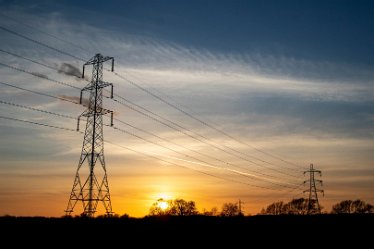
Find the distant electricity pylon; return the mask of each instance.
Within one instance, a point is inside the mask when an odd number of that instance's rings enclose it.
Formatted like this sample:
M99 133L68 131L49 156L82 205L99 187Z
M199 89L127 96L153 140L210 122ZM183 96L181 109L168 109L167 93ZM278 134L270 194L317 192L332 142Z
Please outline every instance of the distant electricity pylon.
M242 199L239 199L238 206L239 211L238 209L238 215L240 216L244 215L244 212L242 210L242 205L245 203L240 200Z
M79 132L79 122L81 117L86 117L86 125L82 149L74 182L67 207L65 211L67 215L71 215L78 201L82 202L83 206L83 215L90 217L94 217L98 203L102 202L108 215L112 215L112 209L105 163L104 156L103 125L103 115L107 114L111 114L111 127L113 124L113 112L102 107L103 103L103 88L111 86L111 98L113 98L113 84L109 83L103 81L103 63L109 60L112 60L112 72L114 68L114 57L105 57L100 54L97 54L83 65L82 79L84 75L85 66L89 65L93 65L91 82L81 90L80 99L80 103L88 107L78 118L77 129ZM83 94L85 91L89 92L89 99L86 101L82 101ZM84 167L85 161L89 167Z
M322 187L322 180L315 179L315 173L318 173L321 177L322 175L321 170L317 170L313 168L313 164L310 164L310 169L306 171L304 171L304 175L308 172L310 176L309 180L304 181L304 184L308 182L309 182L309 189L303 191L305 194L305 192L309 192L308 205L308 209L307 213L309 214L316 213L320 214L321 213L321 209L319 204L318 197L317 193L320 192L324 195L324 191L320 189L317 189L316 184L316 182L321 184Z

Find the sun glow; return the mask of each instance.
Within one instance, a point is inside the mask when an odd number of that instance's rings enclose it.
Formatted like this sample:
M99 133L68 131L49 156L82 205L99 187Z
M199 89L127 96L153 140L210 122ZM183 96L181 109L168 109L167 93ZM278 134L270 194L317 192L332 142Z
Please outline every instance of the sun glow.
M166 210L169 206L168 202L164 200L160 200L159 202L158 200L158 204L159 208L163 209L161 210Z
M171 198L169 194L163 193L158 195L159 197L157 201L157 205L160 209L164 211L168 209L169 207L169 201Z

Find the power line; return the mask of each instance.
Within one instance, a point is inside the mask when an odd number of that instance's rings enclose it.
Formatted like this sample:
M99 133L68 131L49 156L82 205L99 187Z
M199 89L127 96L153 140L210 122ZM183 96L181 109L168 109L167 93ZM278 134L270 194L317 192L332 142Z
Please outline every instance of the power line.
M202 135L200 135L187 128L180 125L151 111L125 98L115 94L114 96L119 98L125 101L126 103L122 102L117 99L112 99L116 102L127 107L132 110L141 114L144 116L164 125L189 137L197 141L201 142L205 144L232 156L243 160L251 163L258 166L263 167L281 174L297 178L300 176L297 176L283 172L279 170L268 167L265 166L233 153L219 147L213 143L209 139ZM170 125L169 123L173 124L174 126ZM133 106L131 106L127 103L129 103ZM138 107L136 108L132 107L134 106ZM146 114L150 113L153 115ZM143 111L138 110L138 108ZM157 118L153 117L156 116ZM177 126L178 128L174 127Z
M84 62L84 60L64 51L61 50L53 47L44 43L33 39L6 28L1 26L0 27L0 28L8 32L38 44L46 47L62 54L64 54L80 60ZM142 87L134 82L130 81L122 76L118 74L115 71L115 75L129 82L140 89L146 92L152 96L160 100L166 104L172 107L176 107L177 109L183 113L188 113L183 110L170 103L167 101L162 101L164 100L160 97L154 94L150 91ZM248 156L250 155L248 155L244 153L226 146L222 146L224 147L231 150L244 155ZM276 171L282 174L285 174L291 176L298 177L293 175L285 173L275 169L269 168L267 168L275 171ZM272 163L270 163L261 159L256 158L257 157L250 156L254 158L257 160L270 164ZM246 159L242 157L238 157L254 164L256 163L250 160ZM196 120L198 120L206 124L205 122L199 119ZM261 167L266 167L262 165L257 164ZM201 135L204 139L208 139L207 138ZM228 134L224 134L225 136L230 135ZM189 114L192 116L194 115ZM185 127L182 128L186 129ZM222 150L221 147L220 150ZM233 155L232 152L231 155Z
M30 92L36 94L53 98L59 99L61 100L70 102L76 104L80 104L77 102L71 101L71 100L43 93L27 89L15 86L7 83L1 82L0 83L1 84L3 84L7 86L14 87L14 88ZM147 142L150 142L149 140L143 138L139 136L134 134L115 127L115 129L121 130L123 132L136 137ZM276 183L270 182L272 181L266 180L269 182L277 185L282 186L282 185ZM196 160L202 161L204 163L209 164L199 159L192 157L193 158ZM157 145L162 146L158 144L157 143L151 142ZM168 147L164 146L162 147L169 149ZM180 153L174 150L173 150L174 152L178 153ZM240 173L238 173L242 175L244 174ZM186 156L188 155L182 154ZM189 157L191 157L190 155ZM232 171L231 169L230 171Z
M63 72L62 70L56 67L53 67L43 63L42 62L31 59L15 53L11 52L5 50L0 48L0 52L2 52L13 56L19 58L23 59L44 67L50 69L51 69L59 73ZM81 79L80 76L72 75L73 74L68 74L64 73L67 75L74 76L79 79ZM23 71L20 72L30 73L22 68L21 70L25 70ZM31 72L30 72L33 76L38 76ZM89 82L86 78L82 78L87 82ZM66 85L70 86L70 84L66 83L63 84ZM16 68L12 66L14 68L11 68L17 70ZM74 85L73 88L75 88ZM80 89L79 87L78 89Z
M12 118L3 117L1 118L6 118L12 120L24 122L45 126L55 128L68 130L73 131L75 130L69 129L68 129L60 127L48 125L35 122L33 122L25 120L16 119ZM30 90L18 87L15 87L22 90L24 90L29 91L35 93L37 92ZM55 97L57 96L46 95L48 94L42 94L42 95L50 97ZM58 98L59 99L67 101L66 100L68 99ZM11 68L18 70L20 70L16 68L12 67ZM33 76L37 76L38 75L32 74ZM5 83L5 85L11 86L10 85ZM26 70L22 71L25 72L25 71ZM26 72L29 73L31 72ZM36 93L39 94L41 93ZM9 66L8 64L7 66ZM45 66L44 64L43 66ZM75 104L77 104L76 102Z
M287 161L279 157L258 148L252 145L246 143L236 138L222 130L218 128L213 126L184 110L154 93L147 89L132 81L128 79L116 72L113 72L116 76L126 81L132 85L136 87L142 91L155 98L169 106L177 110L187 116L209 128L210 128L231 139L241 144L251 147L257 151L277 159L285 163L295 165L293 166L299 167L299 166L293 163ZM261 159L256 158L257 160L268 163L268 162L265 161ZM288 168L291 170L296 170L294 169ZM298 172L301 170L297 170Z
M27 123L46 127L64 130L68 131L72 131L76 132L76 130L64 127L56 126L38 122L31 121L15 118L3 116L0 116L0 118L15 121ZM75 119L73 117L55 113L50 112L46 112L46 111L34 108L31 108L24 106L16 104L10 103L10 104L15 106L20 107L31 110L44 112L48 114L66 117ZM214 175L187 167L183 166L180 167L183 167L203 173L207 175L222 179L227 180L229 179L226 178L218 177ZM245 183L238 181L234 181L235 182L244 184L256 187L269 189L272 190L277 190L277 189L266 187L250 184ZM175 165L180 166L174 163L167 161L163 159L157 158L159 160ZM6 103L8 102L0 101L0 103ZM136 151L131 149L126 147L129 150ZM149 156L148 154L142 153L143 154ZM83 135L83 132L79 132L82 133ZM233 181L232 180L229 180L229 181Z
M51 37L57 40L64 42L82 50L86 52L91 54L91 52L83 47L80 46L72 42L61 38L57 36L44 31L28 24L19 21L14 18L13 18L0 12L0 15L9 19L15 22L24 26L35 30L43 34Z
M254 175L246 174L246 173L235 170L220 167L209 163L205 161L201 160L197 158L180 152L168 147L155 142L151 141L133 133L117 127L113 126L114 129L119 131L125 134L127 134L142 140L149 143L156 145L181 155L192 159L200 162L200 164L199 165L216 169L225 170L229 171L236 174L256 180L260 181L260 180L253 176ZM267 182L271 184L286 188L293 188L291 187L286 185L271 181L266 179L267 180L262 179L261 181Z
M263 173L257 172L255 172L262 175L269 176L269 175ZM227 164L230 164L225 162L224 161L217 159L218 160ZM122 121L120 121L123 123L128 125L130 125L126 123ZM157 136L158 138L163 139L161 137ZM51 81L55 82L55 81L51 79ZM194 158L196 159L194 160L199 160L199 159ZM204 163L208 163L203 161L202 161ZM52 97L50 95L47 96ZM157 135L151 134L155 136ZM17 68L16 68L17 70L19 69ZM20 105L17 106L20 107ZM135 127L133 126L132 126L133 128ZM144 129L143 132L145 132ZM12 104L15 105L17 104ZM60 81L59 83L61 83ZM68 86L70 86L69 84ZM200 152L199 154L201 154ZM233 165L232 163L231 165ZM271 175L270 177L272 177ZM1 63L0 62L0 64L1 64ZM12 68L13 68L13 67L12 66ZM22 69L22 71L23 71L23 70ZM34 91L34 93L35 93L35 92ZM9 103L8 102L8 104L9 104ZM25 108L25 107L24 106L24 108ZM29 107L29 109L30 109L30 108ZM75 118L74 117L74 119L75 119ZM169 140L169 142L170 142L170 141ZM211 156L211 158L212 158L212 157ZM214 159L215 159L215 158L214 157ZM202 160L200 160L200 161L201 161ZM257 177L258 177L258 176L257 175Z
M158 157L144 153L121 145L110 142L107 139L106 142L133 152L152 158L156 159L163 162L173 165L195 171L200 173L206 175L223 180L232 182L242 184L253 187L270 190L280 190L257 185L251 184L248 183L226 178L220 177L216 175L207 173L206 172L195 169L185 166L173 163Z
M188 167L179 165L165 160L158 157L147 155L149 154L138 152L136 151L138 153L149 156L168 163L174 165L196 171L203 174L217 178L237 183L248 185L254 187L272 190L278 190L280 189L275 189L273 188L256 185L234 180L221 177L211 174L198 170ZM75 132L76 130L71 129L63 127L56 126L42 123L25 120L14 118L2 116L0 116L0 118L16 121L21 122L28 123L32 124L46 127L53 128L70 131L74 131ZM135 150L125 147L127 149L133 151L135 151ZM296 188L293 188L289 187L289 188L294 189ZM82 133L84 132L79 132ZM116 145L119 146L121 145Z
M58 52L64 52L64 51L57 49L54 48L48 45L38 41L32 39L10 30L0 26L2 29L11 33L19 36L26 39L36 42L41 45L45 46ZM45 77L17 68L7 65L6 65L2 63L2 64L11 68L17 70L31 74L31 75L46 79ZM146 89L133 82L130 83L134 84L139 87L143 90L162 101L162 97L159 97ZM248 161L261 167L268 168L264 166L265 165L260 165L254 162L239 156L235 155L235 156L247 161ZM275 169L267 168L275 171L279 173L287 175L297 177L283 172ZM223 146L238 153L248 156L248 155L236 150L226 146ZM69 85L69 84L57 81L51 80L51 81L72 87L76 88L76 87ZM174 105L167 101L163 101L164 102L170 106L178 108ZM120 74L114 73L127 81L129 81L128 80L119 75ZM188 113L179 108L179 109L178 110L185 113L185 114ZM176 123L169 120L167 121L171 122L175 125L177 124ZM261 159L255 158L256 159L265 162L267 162ZM205 122L200 120L200 122L204 122L203 124L207 125L206 124ZM208 139L206 137L202 136L204 139ZM179 126L183 129L187 128ZM39 64L45 66L47 65ZM190 129L189 132L191 132ZM232 152L231 155L233 155ZM65 54L67 53L62 53Z
M26 73L33 76L46 80L62 85L70 87L75 89L79 90L81 89L70 84L53 79L50 78L44 75L38 73L27 71L27 70L16 67L0 62L0 65L7 67L11 69L16 70L21 72Z
M296 188L288 190L282 190L285 191L282 195L278 196L278 198L285 198L283 197L297 190L300 190L302 185L304 184L302 183L300 184L296 187ZM258 202L258 201L271 199L273 197L265 196L266 197L257 198L251 201L254 202ZM300 195L299 193L298 195Z
M47 124L31 121L15 118L4 116L0 116L0 118L15 121L22 122L37 125L52 128L63 130L70 131L72 131L77 132L75 131L77 130L68 128L52 125Z
M34 40L30 38L27 40L30 40L37 43L41 45L43 45L42 43L38 41ZM44 44L44 47L45 46L51 49L52 49L51 46ZM58 52L60 53L65 51L63 51L58 49L57 50L53 49ZM78 59L82 60L81 59L68 54L64 54L67 55L72 56L74 58ZM27 37L26 36L22 36L22 34L21 37L27 39ZM1 28L4 30L4 29L3 27L0 27ZM15 34L16 32L13 33L13 34L17 35L17 34ZM9 31L9 30L5 30L6 31L10 32ZM63 100L67 100L65 99L60 99ZM20 35L21 34L18 34L18 36ZM8 86L10 85L8 84L7 84ZM24 90L26 89L21 89L23 90ZM50 94L49 97L51 97ZM34 91L29 91L32 92ZM48 95L43 95L46 96ZM43 66L45 66L44 64ZM52 67L51 69L53 69ZM18 88L20 89L22 88ZM203 120L202 122L204 122Z
M14 88L24 91L25 91L36 94L42 96L53 98L68 102L78 105L82 105L80 103L73 101L69 99L52 95L28 89L13 85L8 83L2 82L0 82L0 84L8 86Z
M157 138L168 143L170 143L179 147L200 155L214 160L224 164L225 165L230 165L251 172L267 177L271 178L275 178L284 179L280 177L276 177L272 175L266 174L265 173L254 170L250 170L247 168L241 167L237 165L223 160L201 152L200 151L189 148L188 147L174 142L168 139L166 139L155 134L130 124L126 122L116 118L113 119L116 121L132 128L139 131Z
M177 110L191 118L212 129L216 131L237 142L252 148L259 152L272 157L281 161L285 163L299 167L299 166L291 162L285 160L279 157L258 148L254 146L244 142L217 128L198 118L186 111L173 104L159 96L148 90L136 83L127 79L114 71L114 74L121 78L143 91L157 99L171 107ZM60 53L82 61L84 61L83 59L75 56L67 52L53 47L49 45L16 32L2 26L0 26L0 30L1 29L8 32L12 34L20 37L43 46ZM56 39L61 41L68 42L61 39L56 36L49 34L43 31L45 33ZM254 157L255 159L266 163L270 163L264 160L260 159ZM234 150L238 153L244 154L249 156L245 153ZM301 171L289 168L288 169L297 171ZM76 45L72 44L74 47L80 47ZM36 29L30 26L28 27Z
M36 91L31 90L20 87L15 86L7 83L1 82L0 83L1 84L25 91L27 91L36 94L49 97L54 98L61 100L70 102L76 104L80 104L77 102L75 102L65 98L59 97L52 95L43 93ZM145 140L139 136L136 135L128 132L125 132L131 135L135 136L143 140ZM7 102L8 104L20 107L21 105L10 103ZM199 159L197 159L193 157L196 160L198 160L204 163L208 164L208 163ZM22 106L24 108L30 109L34 109L35 111L35 108L25 107L27 106ZM278 185L280 185L276 183L271 182L273 181L267 181L269 182ZM173 151L178 153L180 153L176 151L174 149ZM54 115L60 115L55 113L54 113ZM70 117L71 118L75 119L76 118ZM122 121L120 121L123 123L126 123ZM240 173L238 173L242 175L244 174ZM149 142L148 140L145 141ZM2 101L2 102L6 103L3 101ZM40 109L39 111L41 111ZM159 145L158 143L157 145ZM167 148L166 146L165 148ZM189 157L191 157L190 155Z
M42 66L50 69L55 70L57 71L58 69L54 67L52 67L43 63L30 59L20 55L16 54L12 52L10 52L0 48L0 52L2 52L13 56L16 57L29 61Z
M195 115L199 115L195 113L194 112L194 111L186 106L183 105L179 103L172 97L168 95L163 92L160 91L155 88L154 88L148 84L148 88L152 89L152 91L156 92L160 95L164 95L164 99L165 97L167 98L174 102L174 104L178 106L179 108L184 109L182 108L187 109ZM264 160L251 156L252 157L260 161L271 165L275 166L277 166L273 164ZM302 174L300 170L296 170L291 168L285 167L284 168L288 169L293 170L300 173L300 175ZM219 125L210 120L209 122L214 124L215 125ZM138 78L140 80L139 78L133 75L132 77ZM147 84L143 82L145 81L141 82L144 86L144 84ZM131 74L127 72L126 74ZM235 167L239 167L239 168L241 167L237 166ZM226 163L229 164L231 163ZM130 79L129 81L131 81ZM233 166L235 166L234 164Z
M11 106L12 106L29 110L36 111L44 113L61 117L65 118L72 119L76 120L77 118L67 115L48 111L36 108L27 106L14 103L8 102L1 100L0 101L1 104L5 104Z
M49 78L44 77L34 73L29 72L25 70L8 65L0 62L0 64L1 64L10 68L16 70L30 74L34 76L42 78L53 82L56 83L71 87L74 88L78 88L76 87L71 85L63 82L54 80ZM173 123L176 125L177 125L174 121ZM47 95L50 97L51 97L51 95ZM34 90L33 92L35 93ZM23 90L25 90L24 88ZM135 104L134 102L133 104ZM159 117L161 117L160 115ZM170 122L172 122L171 120Z
M245 155L244 156L253 158L264 163L275 166L274 164L247 154L232 148L225 145L221 145L221 146L226 149L223 149L217 146L208 138L207 137L197 133L175 122L161 116L151 111L150 110L140 106L129 100L117 94L113 95L141 109L146 111L159 118L166 121L183 130L186 130L191 133L194 134L194 139L214 147L217 149L230 155L241 159L251 163L270 170L286 175L293 177L298 177L302 175L302 172L297 170L293 170L300 173L299 175L295 175L287 173L284 172L275 168L268 167L264 165L260 164L242 156L237 155L232 152L234 152L238 154ZM198 138L195 137L197 136L205 140L209 141L209 143L205 142ZM116 101L120 104L122 102ZM191 136L190 133L188 136L192 137ZM234 151L230 152L226 150ZM129 105L123 104L127 106ZM169 124L168 127L170 127Z
M2 30L27 40L50 49L57 52L71 57L84 62L84 60L83 59L78 57L74 55L59 49L53 47L47 44L40 41L34 39L21 34L15 31L13 31L0 25L0 29L2 29Z
M239 181L225 178L217 176L213 174L208 173L195 169L189 167L176 164L172 162L167 161L161 158L144 153L124 146L116 144L112 142L105 140L105 142L115 145L133 152L147 156L169 164L195 171L200 173L206 175L223 180L232 182L246 185L259 188L271 190L275 190L277 189L267 188L269 187L260 186ZM51 128L68 131L74 132L78 132L83 134L83 132L68 128L64 127L56 126L43 123L30 121L21 119L4 116L1 115L0 118L13 121L20 122L37 125L39 126Z

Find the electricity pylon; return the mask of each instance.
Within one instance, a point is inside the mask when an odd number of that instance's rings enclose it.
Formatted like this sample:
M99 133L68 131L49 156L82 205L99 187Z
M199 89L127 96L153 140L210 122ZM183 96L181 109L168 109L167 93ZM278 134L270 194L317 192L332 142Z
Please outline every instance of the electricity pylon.
M304 171L304 175L309 172L310 176L309 180L304 181L304 184L308 182L309 182L309 189L303 191L303 193L308 192L309 192L308 205L308 209L307 213L310 214L316 213L320 214L321 213L321 209L319 204L318 197L317 193L320 192L324 195L324 190L318 189L317 190L316 183L316 182L321 184L322 187L322 180L316 179L315 178L315 173L319 174L321 178L322 174L320 170L318 170L314 169L313 164L310 164L310 169L306 171Z
M103 81L103 63L109 60L112 60L112 72L114 68L114 57L105 57L100 54L97 54L83 65L82 79L84 75L85 66L92 65L92 77L90 82L81 90L80 99L80 105L82 102L83 92L89 92L89 100L82 104L88 107L78 118L77 129L79 132L79 122L81 117L86 117L86 126L84 136L82 149L74 182L67 207L65 211L67 215L71 215L78 201L82 202L83 208L83 215L90 217L94 217L98 203L102 202L108 215L112 215L112 208L104 156L103 125L103 115L107 114L111 114L111 127L113 124L113 112L102 107L103 103L103 88L111 86L111 98L113 98L113 84L109 83Z
M242 199L239 199L238 206L239 211L238 209L238 215L241 216L245 215L244 214L244 212L242 210L242 204L243 204L245 203L240 200Z

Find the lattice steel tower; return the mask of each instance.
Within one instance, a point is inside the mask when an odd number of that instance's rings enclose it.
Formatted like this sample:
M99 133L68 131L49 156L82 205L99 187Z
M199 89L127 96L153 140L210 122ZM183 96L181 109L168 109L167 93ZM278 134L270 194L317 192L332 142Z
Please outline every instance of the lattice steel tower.
M103 125L103 115L107 114L111 114L111 126L113 123L113 112L103 108L103 88L111 86L111 98L113 98L113 84L109 83L103 81L103 63L109 60L112 62L112 72L114 68L114 57L105 57L100 54L97 54L84 64L82 77L84 78L84 74L85 66L92 65L92 77L91 82L81 90L80 99L80 103L82 104L82 96L85 91L89 92L89 99L83 103L87 108L78 118L77 130L79 131L79 122L81 117L86 117L86 126L84 136L82 149L74 182L67 207L65 211L67 215L71 215L77 203L82 201L83 209L83 216L93 217L99 202L103 203L107 215L112 214L112 208L104 156Z
M305 183L309 182L309 189L303 191L305 194L305 192L309 192L308 205L308 214L318 213L319 214L321 213L321 209L319 204L318 197L317 193L320 192L324 195L324 191L320 189L317 189L316 184L316 182L321 184L322 187L322 180L316 179L315 178L315 173L320 174L318 175L322 176L322 174L320 170L318 170L314 169L313 164L310 164L310 169L306 171L304 171L304 175L307 173L311 174L310 175L310 179L303 182Z

